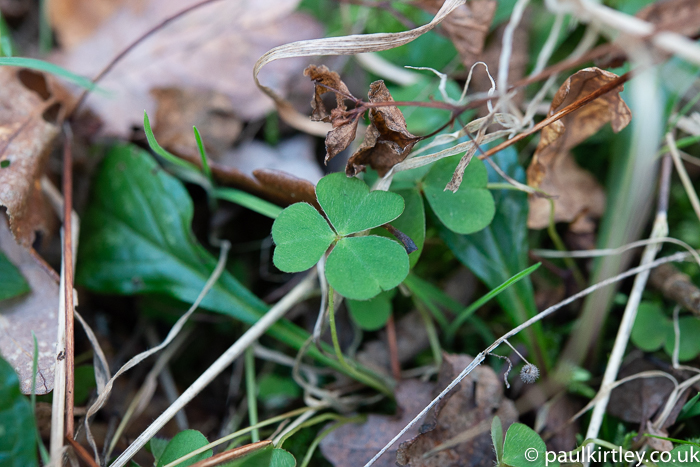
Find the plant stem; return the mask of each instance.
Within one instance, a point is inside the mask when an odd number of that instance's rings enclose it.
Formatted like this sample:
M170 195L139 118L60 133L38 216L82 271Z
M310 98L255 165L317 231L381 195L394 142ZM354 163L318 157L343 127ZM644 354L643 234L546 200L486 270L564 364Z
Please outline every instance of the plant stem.
M341 350L337 333L335 321L334 299L334 290L329 284L328 299L329 320L332 340L335 353L336 356L341 365L345 367L348 367Z
M252 427L258 424L257 395L255 367L255 363L253 346L251 345L245 349L245 366L246 388L249 417L249 422ZM259 430L256 428L251 431L251 439L253 443L258 442L260 439Z

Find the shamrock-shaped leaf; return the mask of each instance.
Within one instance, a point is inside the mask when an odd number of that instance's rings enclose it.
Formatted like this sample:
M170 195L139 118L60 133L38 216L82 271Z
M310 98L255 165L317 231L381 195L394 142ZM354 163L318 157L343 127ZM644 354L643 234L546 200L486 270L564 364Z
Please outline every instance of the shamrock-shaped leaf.
M511 467L544 467L546 466L559 467L559 462L556 460L553 461L546 458L546 445L539 435L533 430L524 424L518 423L513 423L507 431L503 448L503 454L502 463Z
M341 173L334 173L325 177L318 182L316 189L317 200L338 234L344 236L371 229L392 221L400 216L404 208L404 202L401 196L392 192L376 191L370 192L369 187L361 180L347 177Z
M272 234L277 246L273 256L273 261L279 269L289 272L297 272L306 270L316 264L321 256L335 239L337 237L324 218L319 214L317 210L307 203L296 203L281 212L273 225Z
M326 277L330 285L345 297L357 300L368 300L382 291L392 289L402 282L408 273L409 263L406 251L400 244L388 238L371 235L348 237L353 234L364 232L392 221L400 216L404 208L403 198L398 194L380 191L370 192L368 186L358 179L348 178L343 173L333 173L321 179L316 188L317 199L327 218L328 222L309 204L297 203L285 209L276 219L272 229L273 239L277 246L273 258L274 265L285 272L298 272L312 267L321 257L331 244L336 243L328 257L325 269Z
M669 356L673 354L675 343L675 335L673 321L666 316L659 306L650 302L642 302L639 306L631 337L633 343L640 349L646 352L655 351L662 347ZM678 357L680 361L686 361L694 359L700 352L700 343L696 337L700 331L700 322L694 316L683 316L678 319L679 331L679 353Z
M481 230L490 224L495 214L495 205L493 197L487 188L488 174L485 165L481 160L474 158L465 169L463 179L457 192L445 191L445 186L450 182L454 171L459 161L459 155L440 160L433 165L423 182L424 193L432 209L443 224L449 229L460 234L470 234Z

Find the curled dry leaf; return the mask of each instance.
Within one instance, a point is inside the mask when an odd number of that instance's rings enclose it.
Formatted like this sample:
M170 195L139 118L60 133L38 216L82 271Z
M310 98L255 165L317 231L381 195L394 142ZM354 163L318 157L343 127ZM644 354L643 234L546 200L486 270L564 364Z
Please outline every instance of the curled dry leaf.
M426 421L421 430L421 434L409 441L402 443L397 454L397 464L415 467L477 467L491 467L495 460L490 433L491 423L494 416L499 415L505 431L518 418L514 403L503 396L504 381L488 366L479 366L426 416ZM434 391L435 396L456 377L473 359L465 355L445 355ZM430 455L425 456L429 451L433 451Z
M554 216L555 222L575 222L571 229L581 232L588 231L593 227L590 218L599 217L603 212L605 205L605 194L593 176L578 166L569 151L595 133L609 121L614 132L620 132L631 121L631 111L619 95L624 87L620 86L543 129L539 143L527 172L528 182L531 186L541 189L554 197L555 211ZM584 97L618 77L613 73L593 67L582 70L569 77L559 89L551 103L549 115ZM535 229L545 228L549 223L550 207L549 199L531 197L528 226Z
M408 132L405 119L398 107L392 106L370 108L369 112L370 124L367 128L364 141L356 153L351 156L346 167L346 175L355 176L364 170L365 166L369 165L378 172L380 176L384 176L389 169L406 158L414 146L421 138ZM394 102L393 98L382 80L370 84L369 99L371 103L384 102Z
M155 103L150 93L151 89L169 87L212 90L225 94L241 120L260 119L273 108L273 102L257 89L250 71L258 57L274 46L292 41L321 36L321 25L308 15L294 11L300 0L239 0L231 2L215 2L197 9L165 26L126 56L99 84L110 94L92 93L86 102L104 121L103 133L128 136L132 125L140 125L145 108L151 116L155 111ZM94 24L77 38L72 38L64 45L63 52L52 59L78 74L94 76L130 43L165 19L195 4L198 0L123 1L117 8L109 7L107 14L94 14ZM276 65L264 81L277 88L286 88L303 68L304 60L290 60ZM54 0L68 5L63 14L80 18L83 8L91 12L94 0ZM53 14L52 19L59 38L71 35L72 22Z
M54 217L41 192L39 181L44 172L46 162L60 129L66 93L56 82L37 72L9 67L0 67L0 206L6 206L12 231L19 243L25 246L31 245L35 237L35 231L49 231L49 221Z
M338 154L348 147L355 138L360 115L349 118L344 114L347 109L344 102L346 98L356 99L350 93L347 87L336 72L331 71L325 66L311 65L304 70L304 75L309 77L315 83L314 95L311 102L312 108L311 120L316 121L330 122L333 128L326 134L326 155L324 160L326 164ZM336 98L336 106L329 114L323 102L322 95L333 91Z
M496 11L497 0L473 0L458 7L449 15L445 18L441 24L442 29L453 43L459 54L463 64L467 67L471 67L479 58ZM433 14L437 13L443 4L445 0L422 0L416 4L421 8Z
M19 376L21 391L28 395L31 391L33 356L34 345L31 331L36 335L38 346L38 372L36 386L36 394L46 394L52 390L54 385L54 372L56 359L57 319L59 296L58 278L55 272L39 258L33 250L28 250L17 244L9 230L5 217L0 214L0 250L18 268L29 284L31 291L27 294L3 301L1 306L0 323L0 353L13 367Z

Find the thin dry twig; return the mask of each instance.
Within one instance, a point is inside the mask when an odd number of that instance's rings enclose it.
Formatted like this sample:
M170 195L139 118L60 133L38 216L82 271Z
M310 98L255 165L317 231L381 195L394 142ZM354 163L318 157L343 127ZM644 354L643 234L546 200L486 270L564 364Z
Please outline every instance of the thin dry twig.
M72 171L72 133L67 123L64 127L65 135L63 153L63 216L64 222L63 227L64 231L63 240L63 254L65 259L63 263L63 273L65 277L63 282L65 305L65 357L66 377L65 436L72 439L74 434L74 319L74 296L73 292L74 276L74 266L72 236L72 194L73 190Z

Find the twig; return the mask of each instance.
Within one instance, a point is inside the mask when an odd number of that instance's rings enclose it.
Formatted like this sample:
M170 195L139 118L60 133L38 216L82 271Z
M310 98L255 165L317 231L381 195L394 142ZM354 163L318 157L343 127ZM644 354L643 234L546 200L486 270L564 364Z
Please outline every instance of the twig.
M137 438L111 465L115 467L122 467L182 408L188 403L205 387L237 358L242 354L245 349L256 341L294 305L305 298L314 288L316 276L314 269L307 277L266 313L227 350L172 404L145 430Z
M65 305L65 337L66 396L65 417L65 437L72 439L74 434L74 319L73 271L72 218L72 193L73 189L72 174L72 133L69 125L65 123L64 128L65 134L63 156L63 218L64 222L63 251L64 258L63 265L63 271L65 278L63 282Z
M401 380L401 366L398 353L398 349L396 329L393 311L390 314L386 324L387 341L388 345L390 359L392 374L394 378L397 382Z
M66 440L71 446L75 451L79 457L91 467L98 467L97 463L92 458L88 452L86 451L84 447L77 442L71 437L66 436Z
M148 38L173 21L203 6L219 1L220 0L202 0L168 17L147 31L131 43L112 59L92 80L94 85L98 82L115 67L118 62L119 62L135 48ZM71 114L75 114L83 104L91 90L86 88L80 96L76 105L72 109Z
M192 467L212 467L223 463L229 461L241 458L266 447L273 443L269 440L263 440L229 450L218 454L193 464Z
M693 313L698 318L700 318L700 289L693 283L688 275L683 273L672 265L665 265L654 270L650 276L650 285L661 291L664 296L669 299L676 302Z
M585 438L597 438L610 397L608 386L614 383L617 377L637 314L638 307L651 270L646 270L639 273L635 278L623 315L614 344L600 387L599 391L606 391L597 402L593 410ZM671 162L667 156L663 161L660 177L658 207L650 238L664 238L668 233L667 213L671 172ZM645 265L652 262L660 249L661 244L653 243L645 247L640 264Z
M675 139L669 131L666 136L667 145L675 166L676 170L688 196L695 213L699 220L700 218L700 201L685 168L682 163L681 158L676 145Z
M475 368L482 363L486 356L491 353L505 340L517 334L524 329L552 314L561 308L591 293L596 290L647 270L652 269L662 264L670 262L686 260L691 254L682 252L658 259L650 263L630 269L616 276L609 278L591 286L572 296L544 310L499 338L486 349L475 356L473 361L435 398L417 415L385 446L370 460L363 467L368 467L372 465L413 426L420 420Z

